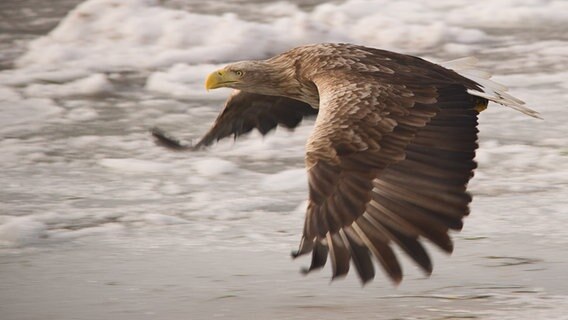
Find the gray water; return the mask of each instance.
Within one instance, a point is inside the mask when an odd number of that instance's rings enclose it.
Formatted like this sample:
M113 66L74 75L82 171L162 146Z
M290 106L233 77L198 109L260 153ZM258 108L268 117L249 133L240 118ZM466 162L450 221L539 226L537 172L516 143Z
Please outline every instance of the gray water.
M103 70L113 89L93 94L61 94L56 87L43 86L48 92L37 92L37 85L65 84L65 80L41 79L16 83L0 82L0 100L0 239L0 319L353 319L568 319L567 233L568 215L568 144L565 109L568 59L567 26L555 27L545 24L539 27L519 25L511 28L480 27L485 33L500 40L482 41L471 46L483 67L494 72L546 119L541 122L495 105L481 115L479 167L470 186L475 198L463 231L454 235L456 251L449 257L430 247L435 263L434 274L427 278L404 256L405 280L396 288L378 272L376 280L362 288L355 275L330 283L330 268L304 278L298 271L309 260L290 261L289 252L296 247L303 223L303 202L307 195L303 165L303 145L312 124L309 120L294 133L281 130L263 139L256 133L237 142L226 141L209 150L189 154L165 151L153 143L147 131L156 124L188 140L205 132L224 101L204 95L188 98L152 91L145 85L150 75L163 69ZM0 1L0 75L29 75L35 71L18 65L18 58L27 52L30 42L49 33L79 1L28 1ZM245 21L270 20L258 13L258 1L160 1L164 8L210 15L234 12ZM435 46L413 52L439 61L458 57ZM296 2L304 13L314 11L322 1ZM7 96L12 91L20 96L15 100Z

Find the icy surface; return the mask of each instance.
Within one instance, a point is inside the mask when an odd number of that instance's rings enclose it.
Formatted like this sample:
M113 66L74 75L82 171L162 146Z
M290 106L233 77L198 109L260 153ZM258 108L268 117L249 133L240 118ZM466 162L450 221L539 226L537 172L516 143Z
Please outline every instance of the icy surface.
M257 3L251 0L224 3L138 0L87 0L68 13L53 30L32 40L9 68L0 72L0 259L7 262L0 274L27 272L18 268L19 257L34 259L47 256L45 268L57 279L56 256L69 249L72 263L84 261L83 253L110 259L114 253L92 244L101 241L114 249L135 247L142 256L180 247L205 259L191 268L196 273L209 271L206 263L227 264L216 251L235 257L250 254L255 265L239 260L234 263L253 275L267 268L263 284L274 278L304 282L295 272L299 264L291 264L286 254L296 246L302 229L307 189L303 158L305 143L314 121L306 121L293 132L281 128L263 138L257 131L234 142L228 138L207 150L191 153L169 152L153 144L147 129L157 125L187 140L195 139L209 127L229 91L204 92L203 79L207 73L233 60L264 58L300 44L329 41L347 41L419 55L438 62L473 55L479 57L481 66L543 116L543 122L494 104L480 115L480 145L476 175L469 186L475 198L463 231L455 235L457 256L448 259L436 254L437 280L449 286L467 284L453 292L437 288L435 295L471 296L496 277L503 286L520 285L526 294L501 289L492 291L487 313L477 309L472 315L490 319L531 319L538 310L542 318L561 319L566 311L568 290L559 270L568 265L565 247L568 243L568 114L565 109L568 98L568 1L523 0L493 1L365 1L351 0L335 3L315 3L308 8L291 2ZM308 284L326 286L317 293L303 288L296 294L322 297L327 291L327 270ZM514 269L483 269L521 257L539 260ZM408 264L410 292L421 287L419 273ZM347 279L345 286L352 296L362 295L354 278ZM404 304L415 302L412 298L394 306L391 314L404 316ZM126 253L127 265L136 269L136 254ZM462 280L464 275L487 273L488 277ZM163 258L187 264L177 253ZM432 317L446 315L442 303ZM389 295L390 288L368 294ZM330 301L344 301L334 292ZM449 316L460 317L460 313L453 309ZM208 279L199 284L215 287ZM9 297L27 296L19 291ZM278 258L266 261L263 254ZM460 270L472 265L475 271Z
M32 97L39 97L60 98L78 96L92 96L108 94L113 91L112 85L104 74L94 74L85 78L79 79L63 84L32 84L26 87L25 94Z
M150 78L149 87L160 90L161 71L154 71L182 63L192 65L267 57L297 45L316 42L342 41L414 52L434 52L438 55L473 54L511 39L507 34L488 34L495 28L523 28L546 29L565 24L568 19L568 4L564 1L534 1L528 0L494 1L431 1L427 2L399 1L348 1L338 4L320 4L308 13L291 4L278 3L270 6L258 6L258 16L263 17L263 21L251 21L233 13L207 14L163 8L154 0L88 0L72 10L50 34L31 42L28 51L16 61L19 67L34 70L36 76L47 75L57 69L64 70L71 68L76 72L95 72L133 70L143 70L160 73ZM538 49L534 54L544 53L554 56L567 55L565 38ZM185 78L203 73L195 69L195 73L187 72ZM15 78L25 82L25 77L19 75ZM178 66L173 72L183 67Z

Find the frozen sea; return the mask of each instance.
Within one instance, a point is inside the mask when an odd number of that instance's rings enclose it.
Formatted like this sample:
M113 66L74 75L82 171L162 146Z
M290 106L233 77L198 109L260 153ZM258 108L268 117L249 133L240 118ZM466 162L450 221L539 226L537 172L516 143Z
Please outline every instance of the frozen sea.
M0 316L1 320L30 319L513 319L568 319L568 14L567 0L320 1L90 0L4 0L0 2L0 254ZM314 122L306 121L294 133L282 129L263 138L256 132L235 142L229 139L205 151L190 153L171 152L154 145L147 130L156 125L190 141L203 133L214 119L229 91L204 92L203 81L207 73L232 60L265 58L300 44L338 41L356 43L418 55L437 62L468 56L478 56L481 67L494 73L496 80L509 86L510 92L541 113L543 122L494 104L480 116L479 168L469 187L475 197L463 231L454 235L455 251L450 257L431 247L435 264L433 276L426 278L404 257L405 280L396 288L379 273L374 281L362 288L355 275L330 283L330 268L304 278L298 271L309 259L290 260L289 252L297 246L302 226L307 189L303 163L303 146Z

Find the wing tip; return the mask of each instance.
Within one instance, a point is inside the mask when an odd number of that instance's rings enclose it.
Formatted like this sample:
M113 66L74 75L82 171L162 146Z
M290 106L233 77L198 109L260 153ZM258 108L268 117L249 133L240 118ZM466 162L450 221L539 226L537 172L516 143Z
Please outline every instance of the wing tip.
M400 276L394 277L392 277L390 278L393 285L393 286L398 287L401 283L403 279L403 277L401 274Z
M365 287L367 284L371 283L374 278L374 275L373 277L366 279L360 278L361 287Z
M191 143L188 144L183 142L179 139L173 136L164 130L158 127L152 127L149 131L153 138L156 144L162 147L175 151L180 151L195 150L196 148L191 145Z
M307 240L306 237L302 236L300 243L300 244L297 250L292 250L291 253L291 257L294 259L302 255L304 255L310 252L314 249L314 241L312 240Z

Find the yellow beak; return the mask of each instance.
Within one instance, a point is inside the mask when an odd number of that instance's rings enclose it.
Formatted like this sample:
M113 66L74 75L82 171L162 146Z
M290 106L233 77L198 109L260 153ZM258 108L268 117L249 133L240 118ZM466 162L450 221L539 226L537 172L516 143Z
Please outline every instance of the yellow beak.
M227 71L224 69L220 69L209 74L207 78L205 83L205 87L207 90L214 89L222 87L226 87L226 84L237 82L238 80L236 76L233 72Z
M205 85L206 90L214 89L219 87L219 86L223 81L223 75L225 74L224 70L218 70L209 74L206 80Z

